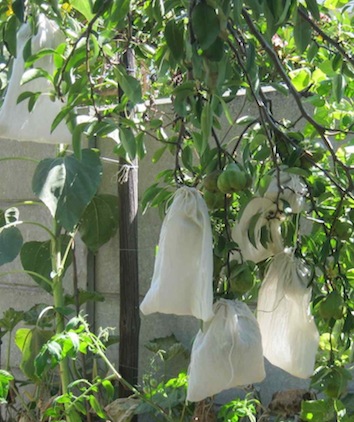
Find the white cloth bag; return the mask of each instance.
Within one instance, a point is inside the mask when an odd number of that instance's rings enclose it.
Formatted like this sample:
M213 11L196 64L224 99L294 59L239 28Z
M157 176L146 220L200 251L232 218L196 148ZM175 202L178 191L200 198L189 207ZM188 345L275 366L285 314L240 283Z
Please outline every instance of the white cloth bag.
M301 259L295 257L289 249L275 256L268 269L259 292L257 310L257 319L261 330L264 356L274 365L300 378L307 378L313 374L315 360L319 339L319 334L309 309L311 297L311 289L308 285L311 277L310 270Z
M239 222L237 222L232 231L232 238L239 245L243 260L249 260L258 263L282 251L284 247L280 231L281 221L278 217L273 218L277 212L277 207L274 202L267 198L253 198L246 206L242 213ZM253 219L256 215L260 215L254 227L251 223ZM266 229L268 238L266 242L262 240L262 236ZM236 251L233 255L233 259L239 259L239 255ZM253 237L253 243L249 238Z
M246 385L261 381L265 378L264 362L261 337L259 327L255 317L247 305L240 301L222 299L214 304L215 315L211 321L203 325L203 329L198 332L192 348L191 361L189 367L189 377L187 395L187 400L195 402L214 395L224 390L238 386Z
M293 213L297 213L301 212L304 208L305 204L305 198L307 191L307 187L303 180L298 175L289 173L282 171L279 175L279 181L275 174L271 181L264 195L264 197L268 198L273 201L276 201L278 197L282 200L286 201L290 206Z
M24 47L31 36L31 27L27 22L19 29L17 37L17 56L14 60L12 73L0 113L0 138L8 140L27 141L52 144L64 143L71 144L72 136L63 120L51 134L51 126L55 118L61 110L64 104L57 99L53 101L50 96L54 89L51 83L44 77L35 79L21 86L21 80L25 70L23 55ZM66 39L57 25L42 14L38 18L38 33L32 37L32 55L45 48L55 48ZM17 105L17 100L20 94L27 91L42 93L37 100L31 112L28 111L28 98ZM53 56L48 55L35 62L34 66L43 69L52 74L54 69Z
M174 195L173 202L168 210L162 225L159 242L159 246L156 258L151 286L140 306L141 311L145 314L156 312L180 315L190 315L207 322L213 315L212 307L213 301L213 267L212 236L211 225L207 207L201 195L196 189L187 187L180 187Z

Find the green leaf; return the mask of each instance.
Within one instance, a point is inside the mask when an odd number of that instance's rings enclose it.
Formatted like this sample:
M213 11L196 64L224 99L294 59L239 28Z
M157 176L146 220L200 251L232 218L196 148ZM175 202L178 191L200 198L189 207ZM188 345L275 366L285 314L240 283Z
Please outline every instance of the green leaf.
M113 4L110 13L110 18L108 24L109 28L122 28L129 13L130 7L130 0L116 0Z
M20 252L23 243L23 239L22 235L20 231L17 227L8 227L0 230L0 266L13 261L17 257Z
M320 20L320 14L317 0L305 0L307 7L314 19L319 20Z
M187 147L183 148L181 156L182 160L183 163L187 170L193 171L193 153L191 148L189 147L191 146L185 146Z
M43 77L52 82L52 77L48 72L43 69L37 68L30 68L24 72L23 76L22 76L20 84L23 85L29 82L39 78Z
M167 145L164 146L156 150L153 155L152 160L153 163L157 163L160 159L164 153L167 149Z
M25 2L22 0L14 0L12 4L12 9L14 13L18 20L22 23L24 22L24 8Z
M142 210L142 214L144 214L151 203L151 202L163 188L159 187L157 183L155 183L146 190L143 195L141 202Z
M95 396L91 395L89 397L89 402L92 408L97 415L98 416L101 418L106 419L106 415L103 410L101 406Z
M82 151L82 159L78 160L74 155L52 159L45 159L40 162L35 171L32 182L32 187L33 191L46 205L57 222L70 232L77 225L87 205L89 204L96 192L100 183L102 172L102 165L97 151L86 149Z
M53 132L63 119L67 117L72 111L72 106L70 105L68 105L63 107L54 119L51 126L51 133Z
M122 90L131 102L134 105L142 101L142 94L140 82L132 76L127 74L125 70L121 65L116 68L118 82Z
M213 44L216 40L219 34L220 30L220 26L219 19L216 13L214 8L208 5L207 3L201 2L194 7L192 11L191 22L192 20L192 28L195 36L202 50L205 50Z
M20 256L22 265L25 271L29 271L32 278L39 286L49 293L52 293L52 286L51 282L52 278L51 241L31 241L25 243L22 247ZM70 240L70 236L62 235L61 238L61 254L63 256L68 246ZM63 270L64 274L69 266L71 265L72 259L72 253L70 252L64 266Z
M300 68L302 69L297 69L289 72L289 75L294 86L297 91L301 91L307 87L310 84L311 80L311 73L310 69L306 68Z
M10 373L4 370L0 370L0 404L6 404L7 402L8 391L9 392L10 383L14 378Z
M20 94L17 99L17 104L18 104L23 101L30 98L34 95L36 94L40 94L40 92L36 92L26 91Z
M7 49L12 56L16 57L17 55L16 49L17 47L17 19L15 15L12 15L6 23L4 28L3 39Z
M201 115L201 125L202 139L203 143L202 144L202 148L200 152L202 155L208 145L212 130L212 121L213 119L212 114L212 110L211 106L209 102L208 102L204 104Z
M49 55L58 54L57 51L51 48L45 48L32 55L31 53L28 57L24 57L25 61L26 61L25 66L27 68L31 67L34 63L40 59ZM26 54L27 56L27 51Z
M255 230L255 226L257 225L258 221L262 214L260 213L256 213L250 220L248 230L248 237L251 243L254 247L256 247Z
M333 95L336 101L339 102L342 100L344 94L344 90L346 85L345 78L342 74L336 74L333 79L332 82L332 87Z
M168 46L172 53L172 54L176 61L179 61L183 57L184 51L184 27L183 22L176 23L175 19L167 22L164 35L165 35L166 42Z
M299 11L297 11L294 25L294 37L296 46L299 53L302 54L310 43L311 41L312 29L309 23L300 15ZM302 8L305 13L307 13L306 9Z
M119 127L119 131L121 144L122 144L124 149L128 155L130 160L134 160L136 156L136 143L134 135L131 129L127 127L126 128L122 127Z
M36 382L40 380L39 379L35 371L35 357L39 354L42 347L53 335L52 331L44 330L38 327L34 327L33 329L23 328L17 330L15 337L15 343L22 353L22 358L21 362L20 367L22 371L27 377Z
M79 225L79 231L82 239L85 244L92 252L96 252L102 245L106 243L115 235L118 228L118 200L116 196L105 194L101 194L95 196L85 210Z
M333 420L335 416L333 405L333 400L315 400L313 401L303 401L301 404L301 411L300 418L305 421L309 421L313 422L318 421L325 422L329 422Z
M76 10L80 13L89 21L95 16L92 12L92 1L90 0L71 0L70 5Z
M114 395L114 388L112 384L109 380L103 380L102 383L102 385L106 392L108 399L108 401L112 400Z

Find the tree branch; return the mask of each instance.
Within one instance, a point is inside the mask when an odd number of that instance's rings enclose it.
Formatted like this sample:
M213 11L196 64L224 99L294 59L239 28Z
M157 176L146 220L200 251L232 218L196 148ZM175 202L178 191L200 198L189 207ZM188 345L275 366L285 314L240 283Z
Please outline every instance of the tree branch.
M325 33L300 7L298 11L302 18L309 23L314 30L329 44L333 46L343 57L345 57L348 62L353 66L354 66L354 58L346 52L346 50L342 47L338 41L336 41Z

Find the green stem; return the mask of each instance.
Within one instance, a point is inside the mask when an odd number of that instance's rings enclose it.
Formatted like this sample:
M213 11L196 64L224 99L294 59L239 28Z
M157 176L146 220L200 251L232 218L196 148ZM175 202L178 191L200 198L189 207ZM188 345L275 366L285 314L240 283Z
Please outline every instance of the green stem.
M10 371L10 363L11 353L12 335L12 330L10 330L9 333L9 337L7 351L6 366L6 370L9 371Z
M62 281L63 274L61 270L61 239L60 234L61 228L55 221L53 231L55 235L51 240L51 252L52 270L54 274L53 283L53 299L56 316L56 333L59 334L63 332L65 328L65 323L63 314L59 311L65 306L64 297L64 291ZM63 395L67 394L70 381L70 372L67 357L61 361L59 366L62 391ZM71 422L70 416L70 412L67 405L65 406L67 422Z

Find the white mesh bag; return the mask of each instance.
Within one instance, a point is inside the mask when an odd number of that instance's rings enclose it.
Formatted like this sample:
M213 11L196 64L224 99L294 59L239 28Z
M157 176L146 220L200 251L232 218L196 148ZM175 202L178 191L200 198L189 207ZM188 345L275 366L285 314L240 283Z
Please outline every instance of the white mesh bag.
M280 228L282 220L277 215L277 207L274 202L267 198L253 198L247 205L243 211L240 220L234 227L232 233L232 238L239 245L243 260L249 260L258 263L278 253L284 249L283 245ZM232 258L239 259L238 253L234 253Z
M192 348L191 361L189 367L189 377L187 395L187 400L195 402L216 394L226 389L262 381L265 376L261 337L258 324L253 314L244 302L222 299L214 304L214 311L215 315L211 321L203 325L203 329L198 332Z
M53 89L52 84L43 77L35 79L21 86L21 80L25 70L23 55L23 48L31 36L31 28L29 24L23 24L17 33L17 56L14 60L12 73L0 113L0 138L8 140L27 141L52 144L65 143L71 143L72 136L65 123L61 122L51 134L51 126L54 119L61 110L63 103L58 100L53 101L49 96ZM38 18L38 32L33 37L31 43L33 54L45 48L55 48L61 43L65 41L63 34L55 23L41 14ZM42 92L30 113L28 110L28 98L17 105L17 100L20 94L27 91ZM43 69L52 74L54 69L53 56L48 55L35 62L34 66Z
M289 203L291 209L293 213L297 213L301 212L304 208L305 202L305 197L307 192L307 188L305 183L298 175L285 172L280 172L279 177L279 181L275 174L271 181L264 195L265 197L270 199L275 202L277 199L279 193L279 198Z
M274 365L300 378L306 378L312 375L314 369L315 357L318 348L319 336L315 323L309 309L309 305L311 298L311 289L308 285L310 280L310 270L301 259L295 257L289 249L274 257L266 273L263 283L259 292L257 308L257 319L261 330L264 356Z
M207 207L200 193L195 188L183 187L177 190L172 203L166 215L162 225L159 242L159 247L156 258L151 286L140 306L141 311L145 314L157 312L180 315L191 315L207 322L213 315L212 307L213 299L213 262L211 225Z

